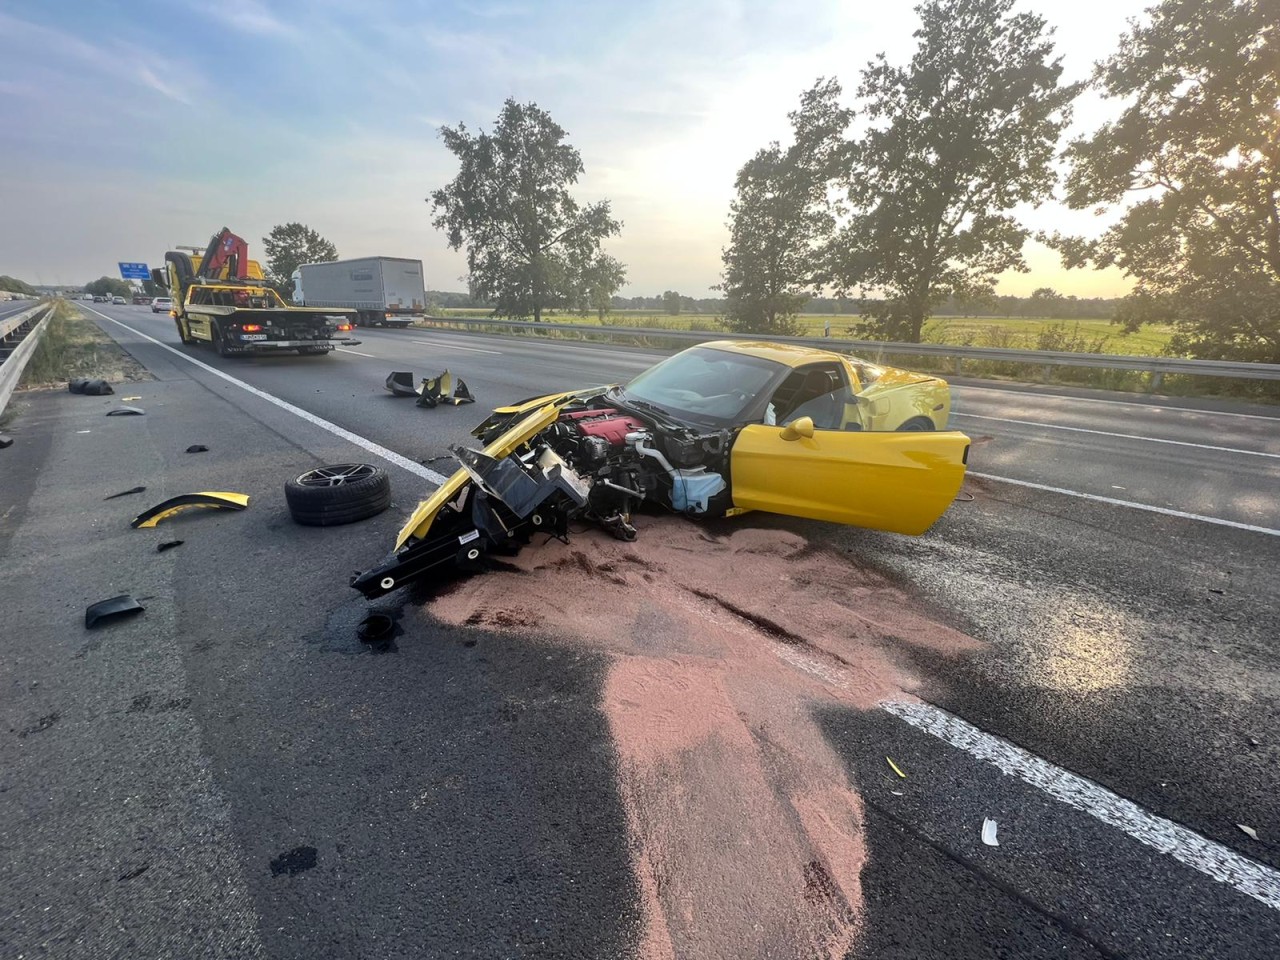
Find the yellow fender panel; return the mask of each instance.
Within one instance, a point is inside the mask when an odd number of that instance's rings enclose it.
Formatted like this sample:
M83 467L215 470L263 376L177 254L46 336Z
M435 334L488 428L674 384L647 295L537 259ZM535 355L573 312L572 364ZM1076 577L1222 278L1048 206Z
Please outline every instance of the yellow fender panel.
M216 508L242 510L246 508L250 499L248 495L232 492L200 492L173 497L160 503L134 518L130 525L134 528L152 528L163 520L189 508Z
M423 538L441 509L455 498L471 479L465 470L458 470L427 499L420 502L409 519L401 529L394 549L399 550L410 538ZM507 457L556 420L560 410L560 402L551 402L544 405L523 418L483 449L486 454L496 459ZM553 398L559 401L571 395Z

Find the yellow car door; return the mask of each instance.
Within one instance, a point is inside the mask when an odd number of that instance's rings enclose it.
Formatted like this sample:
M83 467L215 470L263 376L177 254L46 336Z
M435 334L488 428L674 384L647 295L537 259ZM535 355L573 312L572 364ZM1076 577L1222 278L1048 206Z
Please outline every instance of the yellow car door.
M816 430L808 416L782 427L754 423L743 428L732 446L730 463L733 506L913 535L924 533L947 509L962 486L970 439L960 432L887 432Z

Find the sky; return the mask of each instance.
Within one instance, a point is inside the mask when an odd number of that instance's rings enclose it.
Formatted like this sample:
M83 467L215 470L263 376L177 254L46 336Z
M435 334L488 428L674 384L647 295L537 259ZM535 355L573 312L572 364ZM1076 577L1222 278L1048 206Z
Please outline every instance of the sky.
M252 257L273 225L300 220L335 242L342 257L378 255L422 258L429 289L464 290L465 261L432 226L427 194L451 180L457 165L438 137L441 125L491 128L506 97L536 102L567 130L586 167L574 193L582 203L608 198L624 229L606 248L629 268L623 295L654 295L671 288L701 298L718 282L735 171L759 148L788 136L787 113L818 76L838 77L851 105L860 70L879 52L902 64L914 51L917 16L905 0L645 0L400 2L389 0L0 0L0 272L37 283L76 284L116 272L117 261L158 262L178 244L202 245L224 225L248 239ZM1054 28L1067 80L1083 79L1151 0L1021 0L1018 9L1041 13ZM1079 297L1123 295L1130 285L1118 271L1063 271L1054 252L1030 242L1025 252L1032 272L1002 276L997 292L1023 296L1044 285ZM1051 203L1020 213L1031 228L1095 235L1111 220ZM1114 112L1116 106L1089 95L1077 102L1073 132L1088 132Z

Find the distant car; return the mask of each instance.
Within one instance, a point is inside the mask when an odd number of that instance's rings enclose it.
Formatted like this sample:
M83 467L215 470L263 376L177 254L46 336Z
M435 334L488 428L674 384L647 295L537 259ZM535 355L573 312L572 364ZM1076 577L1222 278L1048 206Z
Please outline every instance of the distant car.
M114 296L111 301L114 304L121 305L126 304L125 298L121 296Z
M98 303L106 303L110 302L110 298L104 295L93 295L93 302Z
M91 294L84 294L82 298L85 301L94 301L97 299Z
M171 311L173 304L172 298L168 297L155 297L151 303L151 309L153 313L167 312Z

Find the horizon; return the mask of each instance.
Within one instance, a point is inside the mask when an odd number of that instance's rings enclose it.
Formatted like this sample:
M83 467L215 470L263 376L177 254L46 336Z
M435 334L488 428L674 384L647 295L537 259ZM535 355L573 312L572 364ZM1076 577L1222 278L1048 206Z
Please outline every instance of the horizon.
M79 0L57 7L0 0L0 123L10 147L0 155L0 173L10 188L0 200L0 272L36 285L75 286L116 273L117 261L157 262L178 244L202 244L224 224L249 241L251 257L264 260L261 240L275 224L299 220L334 242L342 258L379 255L421 259L431 290L464 290L465 258L449 250L423 198L453 177L457 165L437 136L440 125L491 128L505 97L537 102L565 128L586 169L573 194L584 202L609 199L624 231L604 246L629 269L623 298L667 290L706 300L718 279L735 172L756 150L789 135L786 114L818 76L837 76L851 104L861 65L881 51L897 64L910 58L917 18L909 6L860 12L833 1L816 6L796 22L792 4L702 1L576 7L569 4L450 3L428 15L395 0L377 0L352 11L337 2L226 0L218 5L135 3L122 26L118 9ZM1095 61L1113 52L1127 19L1141 14L1145 0L1083 0L1065 14L1044 0L1026 0L1017 9L1038 12L1053 26L1066 82L1086 77ZM1001 276L996 294L1025 297L1040 286L1083 299L1120 297L1132 286L1117 269L1063 271L1056 253L1031 240L1024 249L1029 272ZM1095 235L1114 220L1053 203L1019 213L1028 228ZM1069 137L1093 130L1113 109L1088 92L1077 101Z

